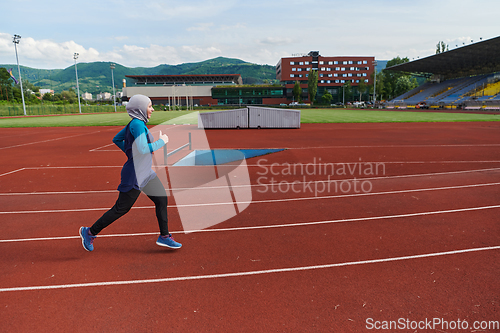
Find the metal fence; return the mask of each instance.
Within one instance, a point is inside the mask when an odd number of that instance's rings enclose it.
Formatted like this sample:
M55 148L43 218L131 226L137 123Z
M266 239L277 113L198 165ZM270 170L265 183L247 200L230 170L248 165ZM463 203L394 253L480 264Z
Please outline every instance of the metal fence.
M79 113L79 108L78 104L49 105L39 104L34 105L26 105L26 115L43 115L66 114L75 114ZM22 104L0 104L0 116L20 116L24 115L24 112ZM110 105L81 105L81 113L101 113L114 112L115 110L114 106ZM119 106L116 111L125 112L125 107Z

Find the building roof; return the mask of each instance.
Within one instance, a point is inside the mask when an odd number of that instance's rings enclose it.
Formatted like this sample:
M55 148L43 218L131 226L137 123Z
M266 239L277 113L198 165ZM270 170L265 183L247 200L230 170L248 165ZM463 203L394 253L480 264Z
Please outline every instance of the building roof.
M463 77L473 75L485 74L500 71L500 36L494 38L458 48L438 54L406 63L386 68L388 70L441 75L447 78Z
M226 84L231 83L238 84L242 84L242 79L240 74L193 74L191 75L126 75L126 77L134 80L136 85L156 85L158 84L163 85L186 84Z

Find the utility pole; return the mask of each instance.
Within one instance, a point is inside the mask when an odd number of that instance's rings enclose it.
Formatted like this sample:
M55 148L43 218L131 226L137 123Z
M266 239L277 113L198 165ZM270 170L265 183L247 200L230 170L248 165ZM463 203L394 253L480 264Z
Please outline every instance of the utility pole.
M26 111L24 95L22 81L19 63L18 57L17 46L19 43L20 36L16 34L13 38L13 42L15 46L16 57L19 75L19 79L21 90L22 100L23 106L23 110L25 117L26 115Z
M75 67L76 78L77 88L77 96L79 108L79 113L81 113L80 95L79 90L78 78L77 69L77 64L76 60L77 60L79 55L78 53L74 53Z
M115 91L114 78L113 69L115 68L115 64L112 63L110 66L111 71L112 75L112 79L113 93L114 109L115 112L117 112L116 107L116 98Z
M377 71L376 67L377 65L377 61L373 61L374 69L374 95L373 106L375 109L376 97L376 77Z

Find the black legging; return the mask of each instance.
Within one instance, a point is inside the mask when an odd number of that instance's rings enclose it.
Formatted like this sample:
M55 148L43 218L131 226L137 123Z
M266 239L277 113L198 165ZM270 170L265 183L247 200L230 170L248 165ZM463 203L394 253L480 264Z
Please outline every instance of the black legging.
M119 218L126 214L132 207L142 191L136 189L132 189L127 192L119 192L119 196L114 206L100 217L92 226L90 230L93 235L97 235L101 231ZM142 189L155 204L156 214L161 235L164 236L169 235L168 226L167 207L168 199L163 185L157 176Z

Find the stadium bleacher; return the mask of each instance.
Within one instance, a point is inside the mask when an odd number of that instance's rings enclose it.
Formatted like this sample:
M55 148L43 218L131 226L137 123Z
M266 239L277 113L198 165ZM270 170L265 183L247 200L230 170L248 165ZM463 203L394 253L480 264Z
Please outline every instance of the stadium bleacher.
M386 68L386 70L420 74L432 79L427 82L385 103L385 107L408 108L414 108L423 105L430 108L494 109L500 109L500 36L494 38L424 58Z

